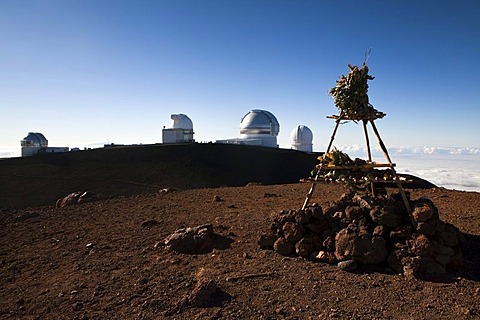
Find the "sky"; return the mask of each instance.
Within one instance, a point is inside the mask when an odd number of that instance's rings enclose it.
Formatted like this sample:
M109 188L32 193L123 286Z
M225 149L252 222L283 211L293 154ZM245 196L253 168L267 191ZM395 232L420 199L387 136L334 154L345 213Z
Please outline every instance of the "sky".
M271 111L280 122L279 147L290 148L290 133L298 124L306 125L314 132L314 151L325 151L335 123L325 116L339 114L328 91L342 74L348 73L347 64L362 65L367 50L371 50L367 63L375 79L369 82L369 99L375 108L388 115L375 123L386 146L396 148L418 146L460 148L477 152L480 147L480 77L480 1L376 1L244 0L240 1L158 0L125 1L89 0L76 1L52 0L0 0L0 150L13 149L20 153L20 140L30 132L43 132L51 147L94 147L107 143L130 144L161 143L161 128L171 125L170 114L184 113L193 120L196 141L202 142L239 137L240 119L253 108ZM333 145L364 145L362 126L350 122L340 127Z

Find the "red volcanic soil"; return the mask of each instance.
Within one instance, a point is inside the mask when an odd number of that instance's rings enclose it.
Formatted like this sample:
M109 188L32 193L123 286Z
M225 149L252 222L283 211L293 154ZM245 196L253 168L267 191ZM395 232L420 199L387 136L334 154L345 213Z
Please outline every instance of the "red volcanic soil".
M272 168L258 164L253 173L239 163L218 163L219 159L236 159L254 161L263 151L257 148L247 157L236 145L234 150L228 148L206 158L184 156L173 163L158 149L138 148L136 158L132 150L126 149L96 151L50 158L44 157L0 161L1 200L0 227L0 319L334 319L480 319L480 194L436 188L408 189L412 199L428 196L439 210L440 219L456 226L464 233L466 239L464 268L457 274L426 280L407 277L378 268L366 268L353 273L342 271L335 266L294 257L285 257L269 250L262 250L257 243L260 236L269 231L273 215L284 209L299 209L311 184L292 181L268 184L263 179L275 180L278 171L298 180L288 169L305 160L307 168L312 162L299 153L288 151L280 156L265 151ZM178 229L212 223L218 238L213 250L199 254L180 253L169 250L163 245L164 239ZM56 198L78 190L87 190L104 194L103 200L55 209ZM319 184L311 201L326 207L346 192L340 184ZM240 178L235 187L217 177L225 173L227 179ZM176 191L158 192L160 188L175 187ZM207 185L210 179L225 186ZM249 182L261 182L265 184L245 186Z

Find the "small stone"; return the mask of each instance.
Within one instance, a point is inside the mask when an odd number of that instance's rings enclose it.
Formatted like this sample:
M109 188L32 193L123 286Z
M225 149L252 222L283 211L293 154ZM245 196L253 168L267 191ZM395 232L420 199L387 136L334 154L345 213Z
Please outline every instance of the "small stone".
M283 227L283 232L285 239L293 243L294 243L300 240L305 232L305 227L303 227L303 225L296 223L290 222L286 222Z
M460 307L460 312L464 315L469 316L467 315L471 315L473 314L472 309L465 307Z
M310 222L311 218L311 215L302 210L299 210L295 216L295 221L300 224L304 225Z
M329 251L334 252L335 250L335 236L331 235L333 236L328 236L323 242L323 246L325 247L326 251Z
M79 310L83 309L83 303L79 301L76 302L72 305L75 312L76 311L81 311Z
M357 219L363 215L363 210L358 206L350 206L345 209L345 213L346 219L352 221L356 219Z
M358 263L354 260L345 260L347 261L342 261L338 262L337 267L342 270L345 271L353 271L357 269L358 267Z
M287 256L293 254L295 250L295 248L294 244L288 241L284 238L278 238L275 242L273 246L274 250L281 255Z
M409 235L412 231L412 226L402 225L398 227L393 229L394 230L390 231L389 237L390 239L395 241L402 240L408 237Z
M219 202L223 201L220 196L216 195L213 197L213 202Z
M277 237L273 235L262 234L264 235L261 235L258 241L258 243L261 249L273 249L273 245L277 239Z
M195 307L206 307L210 305L214 295L220 290L213 281L209 279L202 279L196 286L192 291L188 299L189 304Z
M420 203L416 203L413 209L412 213L413 219L414 217L415 222L424 222L433 217L433 209L431 204L426 202L418 202Z
M324 213L322 207L318 204L313 204L313 205L308 207L306 210L309 212L310 216L314 218L319 220L323 220L324 218Z
M153 227L160 224L157 220L151 219L153 220L147 220L142 222L141 227L144 228L148 228Z
M436 231L436 226L434 221L430 220L429 221L417 223L416 229L417 231L418 232L430 237L434 235Z
M387 228L383 225L380 225L376 226L373 232L373 236L374 235L382 237L385 237L387 233Z
M315 250L315 246L312 238L302 238L301 240L297 242L295 246L296 252L299 256L304 257L309 257Z
M196 254L210 252L213 250L213 239L214 235L213 226L214 225L208 224L195 227L179 229L165 239L164 244L172 250L183 253L191 253Z

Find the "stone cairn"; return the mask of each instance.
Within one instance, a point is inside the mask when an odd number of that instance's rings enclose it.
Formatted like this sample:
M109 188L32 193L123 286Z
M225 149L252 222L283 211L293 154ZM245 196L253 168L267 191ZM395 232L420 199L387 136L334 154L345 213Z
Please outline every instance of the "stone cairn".
M454 226L439 219L438 210L430 199L422 198L411 201L408 192L407 196L412 209L412 217L415 227L408 215L403 200L397 192L389 196L385 193L375 196L358 194L351 189L324 211L319 204L310 205L303 210L283 210L274 217L270 233L262 235L259 240L259 244L262 249L271 249L284 256L299 256L307 259L334 264L345 271L352 271L363 265L376 265L407 276L438 275L459 270L464 262L461 247L465 241L462 233Z

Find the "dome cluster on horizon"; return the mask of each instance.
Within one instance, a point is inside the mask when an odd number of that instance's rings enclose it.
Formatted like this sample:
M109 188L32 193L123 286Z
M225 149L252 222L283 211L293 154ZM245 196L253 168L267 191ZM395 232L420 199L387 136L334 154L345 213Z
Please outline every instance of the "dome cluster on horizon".
M240 123L240 138L221 139L214 142L218 143L251 145L278 148L277 137L280 131L280 125L276 117L270 111L258 109L253 109L243 116ZM162 133L163 139L162 143L183 143L194 142L193 135L193 124L188 116L181 114L174 114L170 116L173 120L171 128L164 128ZM292 149L308 152L312 152L313 133L306 125L299 125L294 128L290 134Z

